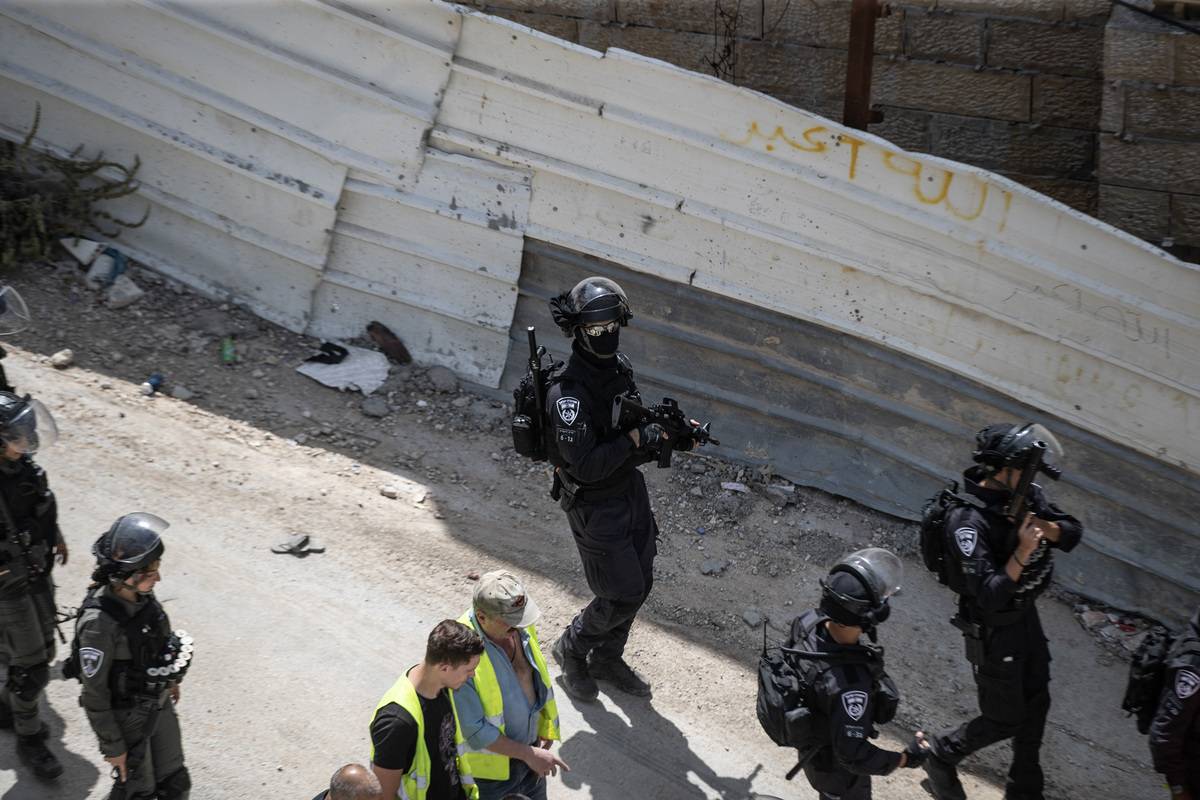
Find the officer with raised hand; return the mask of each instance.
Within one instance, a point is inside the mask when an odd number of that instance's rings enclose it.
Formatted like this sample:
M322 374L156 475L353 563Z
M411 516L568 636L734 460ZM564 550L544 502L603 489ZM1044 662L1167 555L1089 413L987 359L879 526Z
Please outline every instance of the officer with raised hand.
M96 567L76 625L75 670L83 685L81 703L98 738L102 754L113 768L115 782L112 797L127 800L187 800L192 783L184 762L179 725L174 706L180 701L180 683L190 661L192 646L189 636L173 634L166 614L153 592L161 578L160 561L164 551L162 534L169 526L166 521L150 513L137 512L121 516L93 545Z
M50 679L49 666L55 655L56 604L51 573L55 560L65 565L69 552L58 528L56 498L49 488L46 473L31 457L57 440L57 428L49 411L37 400L0 391L0 605L0 647L8 657L7 679L0 693L0 728L14 728L19 756L42 779L53 779L62 773L62 766L47 746L48 728L39 718L39 702Z
M851 554L837 563L821 582L822 595L819 607L803 613L793 621L787 647L795 651L793 661L803 681L810 689L811 747L800 749L806 778L822 800L870 800L872 775L890 775L897 767L920 767L928 751L918 734L903 752L886 751L869 742L878 735L875 725L892 721L900 699L895 686L884 670L883 648L875 645L878 625L890 618L890 598L899 590L903 572L902 562L892 553L880 548L869 548ZM861 641L865 633L870 642Z
M547 455L556 468L554 495L566 513L594 599L572 620L551 651L563 671L563 686L573 698L593 702L598 696L597 678L638 697L651 695L650 684L624 661L623 654L634 618L652 589L657 531L643 476L636 467L656 457L657 447L669 436L660 425L652 423L623 432L615 427L614 405L617 395L637 396L630 363L619 351L620 332L633 316L625 293L613 280L590 276L550 302L554 320L572 341L572 353L563 374L548 388L546 404Z
M1050 653L1034 602L1049 584L1053 569L1053 550L1071 551L1083 535L1082 523L1053 504L1032 478L1039 471L1057 480L1063 450L1053 435L1040 424L1004 424L987 426L976 435L975 465L963 473L966 492L974 497L974 503L960 505L947 514L943 531L947 583L959 596L955 626L964 632L967 653L978 689L980 715L952 730L930 737L931 753L925 764L935 800L964 800L966 795L957 776L956 765L974 751L1011 737L1013 757L1005 787L1005 800L1042 800L1044 781L1039 754L1049 707Z

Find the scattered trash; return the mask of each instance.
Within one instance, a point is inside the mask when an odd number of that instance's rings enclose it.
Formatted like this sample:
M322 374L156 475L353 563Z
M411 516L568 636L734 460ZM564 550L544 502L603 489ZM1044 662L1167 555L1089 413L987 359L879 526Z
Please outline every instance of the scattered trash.
M146 381L139 386L139 391L144 395L149 396L153 395L161 388L165 381L164 376L160 373L155 372L150 375Z
M359 390L365 395L370 395L385 383L388 376L388 361L386 356L380 352L352 346L345 346L347 357L338 364L307 362L296 368L298 372L327 386L341 390Z
M72 350L68 348L59 351L53 354L50 358L50 363L54 368L61 369L65 369L74 363L74 354Z
M721 489L747 494L751 491L744 483L733 481L721 482Z
M106 244L80 238L64 238L59 240L60 245L83 266L90 266L98 255L106 249Z
M228 366L234 365L238 360L236 345L236 337L233 335L227 335L222 339L220 347L220 359L222 364Z
M306 363L338 364L345 360L349 353L346 348L331 342L323 342L319 348L319 352L305 359Z
M325 547L319 544L307 534L293 534L288 540L272 547L271 552L279 554L291 554L301 558L311 553L325 553Z
M373 321L368 324L366 329L370 337L389 359L400 364L406 364L411 363L412 357L403 343L387 326L377 321Z
M472 581L478 581L480 578L480 573L476 570L471 570L466 573L466 577Z
M186 401L191 399L195 396L194 392L182 385L173 385L169 391L169 394L174 398L182 401Z

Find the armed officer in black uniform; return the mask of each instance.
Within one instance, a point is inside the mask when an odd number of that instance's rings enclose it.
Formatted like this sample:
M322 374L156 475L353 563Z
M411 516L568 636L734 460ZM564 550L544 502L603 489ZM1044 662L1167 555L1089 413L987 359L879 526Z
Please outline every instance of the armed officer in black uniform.
M1005 739L1012 739L1013 758L1006 783L1005 800L1042 800L1044 781L1039 754L1049 707L1050 654L1034 601L1049 585L1053 567L1053 550L1071 551L1082 538L1083 524L1048 501L1039 485L1030 483L1024 518L1010 521L1007 514L1033 450L1044 452L1051 465L1042 469L1054 479L1059 473L1052 463L1062 458L1062 449L1049 431L1037 424L996 424L979 431L973 456L978 465L963 472L965 489L975 500L948 511L943 532L948 585L959 594L958 613L953 623L964 632L968 660L972 663L981 714L955 729L930 737L931 753L925 764L936 800L966 800L954 766L971 753Z
M0 390L0 588L0 646L8 657L7 679L0 693L0 728L15 729L18 753L40 779L53 779L62 773L62 766L46 744L49 729L39 718L39 703L50 678L50 666L55 654L56 603L51 573L55 559L65 565L69 550L58 529L56 501L44 470L32 460L32 455L56 441L57 429L49 411L37 400Z
M1162 694L1149 732L1149 744L1155 770L1164 775L1172 800L1200 800L1200 609L1197 609L1186 628L1175 642L1168 657Z
M888 775L900 767L920 767L929 750L916 736L902 753L883 750L868 741L878 735L875 725L892 721L900 700L895 686L884 670L883 648L875 645L876 627L890 617L890 597L900 589L903 565L893 553L877 547L853 553L840 561L821 582L822 596L819 608L807 611L794 620L786 646L807 655L794 659L811 692L813 746L800 750L806 778L822 800L871 800L871 775ZM860 641L865 633L871 643Z
M656 457L656 449L668 435L661 425L651 423L622 432L614 427L614 401L620 393L638 398L629 360L618 352L620 333L632 316L626 294L613 280L592 276L550 302L552 315L564 334L572 338L572 353L565 370L547 391L547 450L555 467L555 494L567 516L594 599L577 615L552 648L553 655L562 668L564 688L575 698L592 702L598 695L597 679L606 680L631 695L650 696L651 686L622 659L633 620L652 588L657 531L644 479L637 467ZM690 449L691 443L682 441L677 449Z

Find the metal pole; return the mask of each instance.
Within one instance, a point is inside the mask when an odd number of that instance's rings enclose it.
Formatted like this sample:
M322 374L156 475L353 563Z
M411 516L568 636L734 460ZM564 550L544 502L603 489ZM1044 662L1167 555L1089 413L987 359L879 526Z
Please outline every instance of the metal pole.
M869 124L883 120L879 111L872 112L870 106L875 24L876 18L890 14L890 8L876 0L852 0L843 119L844 125L866 131Z

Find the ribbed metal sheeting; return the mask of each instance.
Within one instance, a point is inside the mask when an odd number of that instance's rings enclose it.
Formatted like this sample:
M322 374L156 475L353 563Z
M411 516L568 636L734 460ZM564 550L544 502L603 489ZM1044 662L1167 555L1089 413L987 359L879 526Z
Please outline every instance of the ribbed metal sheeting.
M643 397L657 401L663 395L675 397L691 416L711 421L724 453L746 462L769 465L778 474L907 519L916 519L923 501L969 465L974 433L988 423L1031 420L1045 423L1061 438L1068 455L1065 479L1048 487L1052 497L1083 520L1088 530L1082 547L1056 561L1060 582L1089 596L1165 620L1181 621L1200 601L1200 528L1194 512L1200 505L1200 479L1019 403L991 389L920 360L852 336L534 240L528 239L504 385L515 386L527 363L526 325L537 325L540 341L562 359L570 346L551 321L545 301L587 275L600 274L616 279L630 295L635 317L622 336L622 349L631 357Z

